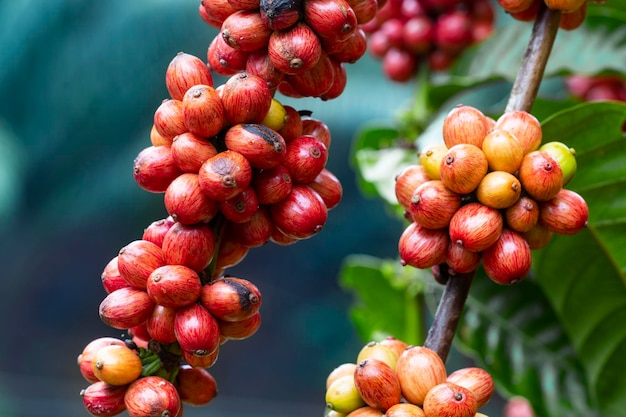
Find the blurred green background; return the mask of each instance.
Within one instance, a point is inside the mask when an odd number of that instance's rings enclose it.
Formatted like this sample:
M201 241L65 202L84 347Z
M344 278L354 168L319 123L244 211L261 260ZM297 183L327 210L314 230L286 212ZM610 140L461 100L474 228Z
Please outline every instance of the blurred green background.
M206 50L216 31L199 19L197 0L113 0L90 2L82 0L0 1L0 231L1 235L0 346L0 415L4 417L87 416L78 394L87 384L79 374L75 359L89 341L104 335L121 336L120 332L101 324L97 307L105 295L99 277L106 263L126 244L140 237L147 224L166 216L161 195L142 191L133 180L131 163L140 150L150 145L149 134L154 110L167 95L164 80L166 66L179 50L206 58ZM307 109L330 126L333 134L328 166L343 182L344 201L331 212L323 233L285 248L270 244L250 251L246 259L228 272L252 281L263 291L263 326L252 338L225 344L216 365L209 369L218 381L220 394L208 407L186 409L185 415L257 416L270 415L321 416L324 408L324 381L329 371L341 362L352 361L361 345L347 315L352 298L338 287L337 276L344 256L355 252L394 258L402 225L388 216L381 202L361 196L349 163L350 144L358 128L367 122L390 120L414 92L411 84L399 85L382 78L380 64L366 57L348 68L348 84L342 97L325 103L314 99L284 100L298 109ZM216 86L225 81L216 76Z

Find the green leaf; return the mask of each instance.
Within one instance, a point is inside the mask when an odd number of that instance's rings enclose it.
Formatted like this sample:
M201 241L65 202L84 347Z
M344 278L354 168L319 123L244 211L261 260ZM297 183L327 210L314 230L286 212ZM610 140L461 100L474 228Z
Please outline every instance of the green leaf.
M579 105L558 113L546 120L543 126L544 140L561 140L576 149L578 172L568 187L580 193L588 203L590 212L588 229L574 236L555 236L547 247L536 253L533 261L539 284L547 296L560 319L584 366L591 389L603 415L626 416L626 380L622 375L626 353L626 328L623 323L626 318L626 248L626 138L621 128L626 118L626 104L614 102L598 102Z
M490 371L498 389L505 397L520 395L528 398L538 416L594 416L586 389L586 382L583 369L570 342L550 304L541 290L530 278L513 287L500 286L493 283L481 269L474 280L458 330L455 342L460 351L474 358L479 365Z
M564 73L593 74L609 70L626 72L626 22L613 17L597 21L595 25L584 25L573 31L559 31L545 70L545 77ZM453 75L466 76L476 81L498 78L513 80L517 74L532 31L532 25L509 18L511 23L499 28L495 34L474 48L464 53L453 69ZM616 26L619 21L621 25Z
M423 343L424 337L420 312L420 295L423 290L421 277L426 272L412 268L403 268L397 260L383 260L365 255L350 255L344 261L340 274L340 284L344 290L350 290L355 293L356 304L351 308L350 313L358 333L364 341L379 340L387 336L393 336L410 344Z

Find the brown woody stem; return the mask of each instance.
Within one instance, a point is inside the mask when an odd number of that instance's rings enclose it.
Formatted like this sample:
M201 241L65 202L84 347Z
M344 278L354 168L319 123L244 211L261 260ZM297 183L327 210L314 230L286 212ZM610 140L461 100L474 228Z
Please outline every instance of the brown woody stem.
M557 34L561 17L561 12L549 9L543 2L533 27L531 35L521 66L514 83L505 111L523 110L530 112L540 86L551 50Z
M523 110L530 112L540 86L548 59L558 31L561 13L557 11L551 10L542 4L535 22L529 42L519 71L515 80L505 111ZM475 273L448 276L446 286L434 316L434 320L429 330L424 345L438 353L445 362L449 353L456 331ZM446 268L440 268L442 274L447 274Z

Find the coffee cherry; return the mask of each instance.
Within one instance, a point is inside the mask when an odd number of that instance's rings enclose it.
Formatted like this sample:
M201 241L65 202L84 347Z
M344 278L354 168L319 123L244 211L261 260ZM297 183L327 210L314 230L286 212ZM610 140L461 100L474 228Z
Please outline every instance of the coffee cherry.
M485 115L479 110L473 107L465 105L459 105L451 110L444 119L443 126L443 140L447 147L450 148L458 144L469 144L481 147L484 139L489 132L489 127Z
M230 234L223 234L220 239L219 249L215 263L217 269L228 268L236 265L248 255L249 247L245 245L237 239L237 237Z
M471 44L472 40L472 20L467 12L458 10L451 10L439 16L434 27L434 35L433 33L434 42L439 49L453 54L457 54Z
M100 337L89 342L78 356L77 361L81 374L85 379L86 381L94 383L100 380L95 375L93 369L93 360L97 352L103 347L113 345L125 345L124 341L113 337Z
M286 29L296 24L300 19L302 15L302 0L261 0L259 5L260 9L260 15L263 22L269 29L276 31Z
M431 145L419 153L419 162L424 168L426 175L433 180L441 180L440 170L443 158L448 149L445 144L438 144L436 145Z
M499 129L494 129L488 134L484 138L482 145L482 149L485 154L489 165L489 169L493 171L503 171L511 174L515 174L519 168L523 157L524 151L518 140L511 134L506 131Z
M542 132L540 122L531 114L524 111L509 111L500 116L497 120L494 128L503 130L513 135L519 142L522 146L524 155L538 149L542 140Z
M256 10L259 8L259 4L257 0L228 0L231 5L237 10Z
M312 181L306 184L321 196L328 210L330 210L338 205L343 196L343 189L340 181L329 169L324 168Z
M534 227L527 231L522 233L522 235L527 242L531 250L539 249L545 247L550 241L554 233L546 226L538 222Z
M403 169L400 173L396 175L394 189L397 201L406 210L408 210L410 206L412 196L416 189L422 184L430 180L426 173L425 169L423 165L413 164Z
M531 197L537 201L546 201L552 199L559 191L562 187L563 183L563 173L557 161L547 152L536 150L525 155L520 166L518 176L521 183L525 190Z
M198 274L193 270L182 265L165 265L154 270L150 275L147 286L147 292L150 297L156 304L171 308L177 308L189 305L199 300L202 290L202 286Z
M170 183L165 192L164 199L164 205L168 213L174 220L183 224L192 224L204 222L208 222L215 217L218 212L218 202L203 193L200 186L198 173L185 173L180 175Z
M447 417L451 416L464 417L474 417L477 410L477 402L473 393L466 388L449 382L445 382L432 388L425 397L423 407L426 417Z
M534 0L497 0L498 4L508 13L518 13L528 9L532 4Z
M489 401L493 394L495 387L493 379L487 371L481 368L475 367L460 368L447 376L447 381L466 388L472 392L476 398L477 408L483 407Z
M250 186L234 197L218 204L219 210L224 217L231 222L242 223L249 221L258 209L259 205L253 186Z
M156 127L153 123L153 125L150 132L150 141L153 146L170 145L171 145L173 138L165 137L160 134L156 128Z
M346 0L307 0L303 2L304 20L315 32L319 36L337 42L341 42L347 40L354 32L357 28L358 24L357 18L353 10Z
M120 386L129 384L135 380L141 375L142 369L142 362L137 353L130 349L125 345L115 344L102 347L95 354L93 360L93 373L99 380L111 385Z
M122 413L126 408L124 401L127 386L114 386L101 381L97 381L88 386L87 388L80 391L83 404L88 412L93 416L98 417L113 417Z
M574 12L579 9L583 6L586 0L544 0L546 5L551 9L560 11L564 13L570 13Z
M333 382L342 377L347 375L349 376L353 376L357 365L356 363L343 363L335 368L328 374L325 387L327 390Z
M283 107L285 107L286 113L286 118L285 123L283 127L277 131L283 138L287 143L303 134L303 124L302 117L294 107L287 105ZM318 134L312 134L319 139L320 137Z
M213 80L212 75L207 65L199 58L193 55L183 52L179 52L170 62L167 68L165 78L166 87L172 99L182 101L185 93L190 88L195 85L201 84L213 86Z
M447 150L443 157L440 168L441 179L447 188L459 194L468 194L476 189L488 170L488 163L484 153L479 147L469 144L457 144Z
M264 119L262 120L261 124L271 129L276 132L285 126L287 118L287 112L284 106L276 99L272 97L270 108Z
M162 248L151 242L143 240L136 240L121 248L118 254L118 270L121 276L128 284L134 288L145 290L148 277L153 270L165 264Z
M261 322L261 313L258 311L249 317L241 320L233 321L218 320L219 329L221 336L231 340L242 340L251 337L259 329Z
M309 70L315 66L320 58L322 51L322 47L318 37L311 27L304 22L300 22L285 30L275 31L271 34L268 44L268 53L272 62L277 69L287 74L298 74Z
M220 331L216 319L201 304L195 303L188 306L178 309L176 315L174 323L174 329L176 337L181 349L192 353L198 356L203 356L209 354L218 347Z
M176 222L168 231L164 237L162 248L165 263L171 265L183 265L199 273L210 263L213 258L215 249L215 235L210 225L205 223L201 223L186 225Z
M543 0L533 0L530 6L526 9L519 12L509 13L511 17L517 20L525 22L532 22L537 18L540 7L544 4Z
M200 14L206 23L216 28L220 28L224 20L230 15L238 10L230 4L228 0L201 0L200 5Z
M263 79L272 92L275 92L278 86L285 79L285 73L277 69L272 62L268 54L267 47L250 53L247 56L245 68L246 73L257 76ZM278 130L276 125L270 125L264 120L262 123L275 130ZM276 116L276 122L279 122L278 117ZM268 114L271 113L271 105ZM279 102L277 100L273 99L273 101ZM266 115L266 120L268 116Z
M174 137L187 131L187 127L185 126L183 110L183 104L181 100L171 99L165 99L154 112L154 126L158 133L170 143Z
M148 376L139 379L130 384L127 389L124 400L129 417L161 416L159 417L173 417L177 416L181 407L181 403L180 398L175 386L167 380L158 376Z
M382 70L384 75L391 80L397 82L407 82L415 76L418 69L418 60L416 56L410 52L398 47L390 47L384 54L382 58Z
M376 359L366 359L359 362L354 373L354 383L362 399L370 406L384 411L396 404L400 403L402 397L400 383L396 374L392 368L384 362Z
M100 304L99 309L99 316L104 323L109 326L118 329L128 329L143 323L149 318L154 307L154 303L145 291L128 287L129 288L121 288L107 295Z
M202 165L198 174L200 186L203 192L212 199L219 201L224 201L237 195L249 186L252 179L252 171L250 163L243 155L236 151L226 150L209 159Z
M539 209L539 221L549 229L555 233L563 235L572 235L577 233L588 225L588 219L589 211L586 201L577 193L567 189L561 189L554 198L540 204Z
M433 180L424 183L417 187L413 193L409 207L409 211L414 221L424 227L430 229L439 229L447 227L452 217L461 205L461 196L447 188L442 181Z
M446 257L445 262L453 272L464 274L474 271L479 265L481 258L481 252L474 252L467 250L463 245L459 245L452 241L450 241L447 248Z
M222 128L225 122L225 110L219 95L212 86L199 84L189 88L185 94L182 101L182 107L184 122L186 129L195 134L204 137L211 137L217 134ZM178 134L185 133L180 131Z
M499 284L508 285L516 284L525 278L530 270L532 258L530 246L523 236L517 232L504 228L498 240L490 247L484 250L482 260L485 271L490 278L495 282Z
M410 346L399 356L396 371L401 387L403 397L408 401L416 405L422 405L428 392L435 386L445 382L447 375L444 363L437 353L432 350L422 346Z
M379 342L381 345L389 347L396 355L398 358L404 350L408 347L407 343L403 341L392 336L389 336Z
M249 221L242 223L233 223L229 224L229 231L238 242L249 248L254 247L259 247L265 244L270 238L273 226L273 222L269 212L268 206L260 206Z
M244 279L232 277L225 277L210 282L203 286L201 296L201 301L203 305L212 315L221 320L228 321L238 321L246 319L255 314L260 308L262 301L261 293L255 285L249 281Z
M133 175L136 182L141 188L149 192L160 193L164 192L172 181L182 173L176 164L172 156L170 145L162 145L160 146L150 146L139 152L133 163Z
M218 392L217 387L217 383L214 377L205 369L192 367L188 365L181 365L176 376L176 381L175 385L182 401L187 404L195 406L203 406L211 402Z
M399 403L389 408L385 413L385 417L425 417L424 411L419 406L409 403Z
M451 219L449 227L450 240L454 243L470 251L477 252L483 251L495 243L498 239L503 229L503 221L501 213L496 209L477 203L468 203L460 208Z
M194 368L202 368L204 369L209 368L215 364L219 356L220 349L219 346L214 351L206 355L196 355L192 352L185 351L183 350L181 355L184 362L188 365Z
M354 375L346 375L337 379L327 388L325 396L326 405L328 409L344 414L347 414L357 409L366 405L364 401L361 397L355 384Z
M265 80L258 76L253 74L249 74L244 71L236 74L230 77L223 86L221 94L221 100L224 110L224 116L229 125L233 125L241 123L261 123L267 114L271 105L272 93Z
M264 48L267 44L272 30L265 25L258 10L239 10L227 17L222 24L220 34L231 47L248 52L255 51Z
M242 50L234 48L227 43L221 34L217 34L209 45L207 52L207 58L209 66L214 72L222 76L232 76L246 69L248 57L251 53Z
M561 19L559 23L559 28L565 30L570 31L576 29L581 26L584 22L586 18L587 14L587 3L583 3L582 6L572 12L568 13L564 13L561 15Z
M174 330L174 321L176 314L176 308L171 308L160 305L156 305L151 315L146 322L146 328L151 338L156 341L163 344L168 344L176 342L176 336Z
M361 348L361 349L357 355L356 360L357 364L365 360L371 359L375 359L385 363L393 370L395 370L398 358L398 355L389 347L379 342L371 341Z
M184 172L197 173L204 162L218 153L215 147L210 141L205 138L189 132L186 132L173 138L171 146L171 151L172 157L177 167Z
M283 165L279 165L272 169L262 170L254 175L252 181L252 186L254 187L258 202L265 205L276 203L284 199L291 191L293 184L289 171Z
M262 124L250 123L243 123L230 127L226 132L224 138L224 142L227 148L244 156L252 167L260 169L269 169L274 168L280 164L285 158L288 150L285 142L281 135L272 129Z
M117 289L130 286L121 276L119 272L118 265L118 257L116 256L109 261L105 267L101 275L101 280L104 288L107 294L112 292Z
M322 120L310 117L301 119L302 129L302 135L308 135L314 137L324 144L328 150L330 147L332 137L330 129L327 124L322 121Z
M517 202L521 194L522 189L520 181L513 175L507 172L501 171L493 171L488 173L484 176L476 190L476 196L479 202L489 207L497 209L505 209Z
M306 239L316 234L321 231L328 218L328 210L319 194L305 184L294 184L291 193L284 199L277 203L271 205L269 208L271 220L281 232L290 237L298 239Z
M563 173L563 186L565 186L574 176L577 170L577 164L575 156L575 150L561 142L553 141L543 144L538 150L548 152L557 162Z
M539 208L538 203L526 196L522 196L517 202L505 210L504 214L507 227L518 232L526 232L533 228L536 225L539 218Z
M428 268L445 261L447 247L449 240L448 233L443 229L432 230L421 226L417 223L411 223L403 232L399 239L398 250L401 260L401 265L409 265L418 268Z
M379 409L368 406L362 406L345 415L347 417L383 417L384 413ZM335 412L334 410L330 410L328 416L328 417L332 417L331 413L337 413L336 415L337 417L344 416L344 414Z
M328 152L326 146L314 136L308 135L303 135L289 142L282 165L288 170L293 180L297 183L308 183L313 181L326 165L328 157Z

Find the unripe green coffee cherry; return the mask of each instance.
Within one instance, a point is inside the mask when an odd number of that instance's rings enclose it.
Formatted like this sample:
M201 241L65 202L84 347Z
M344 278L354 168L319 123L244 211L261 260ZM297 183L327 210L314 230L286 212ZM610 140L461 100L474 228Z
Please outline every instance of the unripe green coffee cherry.
M576 172L577 168L577 164L575 156L575 150L569 147L564 143L556 141L552 141L544 144L539 149L549 153L559 164L563 173L563 185L565 185L572 179Z
M325 399L328 409L344 414L347 414L356 409L366 405L359 393L354 382L354 375L345 375L332 382L326 391Z

